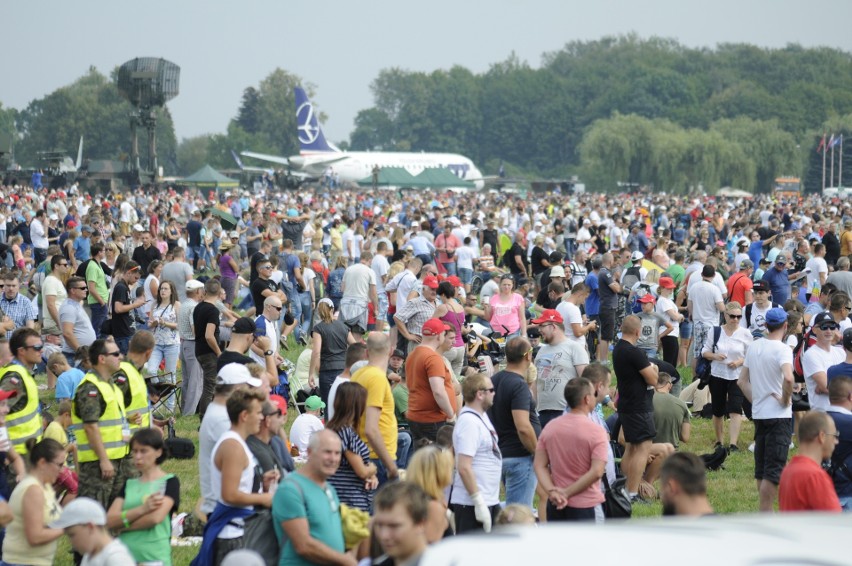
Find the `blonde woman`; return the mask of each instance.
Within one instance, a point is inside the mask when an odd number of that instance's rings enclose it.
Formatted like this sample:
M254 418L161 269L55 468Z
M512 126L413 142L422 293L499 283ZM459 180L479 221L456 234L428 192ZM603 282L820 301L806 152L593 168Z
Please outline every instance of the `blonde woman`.
M430 445L416 451L411 458L407 467L405 481L415 484L422 488L430 498L426 526L426 537L429 544L435 543L445 537L453 534L444 492L453 483L454 461L452 454L435 445Z
M356 341L349 329L342 321L334 318L334 304L329 298L322 298L317 305L317 311L319 320L312 330L312 350L309 369L309 387L315 387L319 381L320 395L322 402L328 404L328 395L334 380L346 367L345 361L347 346Z

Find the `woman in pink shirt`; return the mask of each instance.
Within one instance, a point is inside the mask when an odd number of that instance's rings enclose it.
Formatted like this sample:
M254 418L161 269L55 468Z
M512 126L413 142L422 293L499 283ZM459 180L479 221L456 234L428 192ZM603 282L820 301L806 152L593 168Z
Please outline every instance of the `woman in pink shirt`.
M505 275L500 278L499 293L492 296L488 305L484 305L485 318L489 320L492 330L504 335L507 339L518 335L525 336L526 332L525 303L524 298L519 294L514 292L515 284L512 275Z

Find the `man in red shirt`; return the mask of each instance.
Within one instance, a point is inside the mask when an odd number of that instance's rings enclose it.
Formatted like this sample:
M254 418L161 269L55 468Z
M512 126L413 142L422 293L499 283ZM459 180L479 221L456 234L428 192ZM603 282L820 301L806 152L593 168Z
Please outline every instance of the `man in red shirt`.
M444 231L435 238L435 247L438 253L437 262L440 274L451 275L457 275L455 250L462 245L458 238L452 234L452 226L450 222L447 222L444 227Z
M405 366L406 379L409 390L409 402L407 414L413 443L415 444L422 438L435 442L438 429L455 416L456 408L456 400L450 371L437 350L445 338L446 332L450 327L440 319L431 318L424 323L422 329L422 341L408 356Z
M798 436L800 444L798 455L794 456L781 474L779 488L779 508L781 512L796 511L816 511L841 512L841 506L832 481L828 473L820 467L822 462L830 459L838 442L838 433L833 419L823 412L814 411L807 414L800 422Z
M740 263L738 272L732 275L727 282L728 300L738 302L742 308L753 302L753 284L751 277L754 269L754 265L752 261L748 259L743 259Z

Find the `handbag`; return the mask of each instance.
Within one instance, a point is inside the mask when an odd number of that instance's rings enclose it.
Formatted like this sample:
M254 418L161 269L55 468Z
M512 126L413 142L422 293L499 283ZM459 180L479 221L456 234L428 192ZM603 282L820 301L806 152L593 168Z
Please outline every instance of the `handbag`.
M173 425L168 425L168 431L167 438L165 442L168 454L173 458L180 459L192 459L195 454L195 447L191 439L176 437Z
M270 509L262 509L247 517L244 521L243 548L250 549L258 553L262 557L265 564L278 564L281 552L278 540L275 533L272 512Z
M602 477L605 489L605 501L603 505L605 517L609 519L619 519L630 518L632 515L632 505L629 494L626 488L626 477L617 478L610 486L606 473Z
M705 359L702 354L696 362L695 376L699 381L698 389L705 389L710 383L712 361ZM718 342L722 331L721 327L718 326L713 328L714 336L711 352L715 353Z

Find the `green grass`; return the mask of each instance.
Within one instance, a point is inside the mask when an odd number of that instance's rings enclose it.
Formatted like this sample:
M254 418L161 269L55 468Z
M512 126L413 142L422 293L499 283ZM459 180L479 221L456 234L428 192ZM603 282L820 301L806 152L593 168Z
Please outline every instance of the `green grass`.
M746 449L753 438L753 423L746 421L743 425L739 443L741 451L728 456L723 470L708 472L708 496L716 512L721 514L757 512L758 508L758 498L753 475L753 454ZM197 457L191 460L167 460L163 466L166 471L177 475L181 481L181 499L180 512L191 513L200 497L200 487L198 483ZM690 443L681 443L680 450L700 454L713 452L715 438L711 420L693 419ZM179 437L192 439L198 451L198 432L200 424L197 416L177 417L176 432ZM660 502L656 501L648 505L634 505L633 521L647 517L659 517L662 511ZM189 563L197 553L197 547L172 547L173 564L183 566ZM60 542L55 564L62 566L73 564L67 539L63 537ZM281 352L294 363L304 348L290 339L290 351ZM296 416L296 411L290 410L285 428L288 430ZM52 392L42 391L42 400L52 404ZM681 370L686 385L691 379L691 371ZM37 380L43 383L43 376Z

